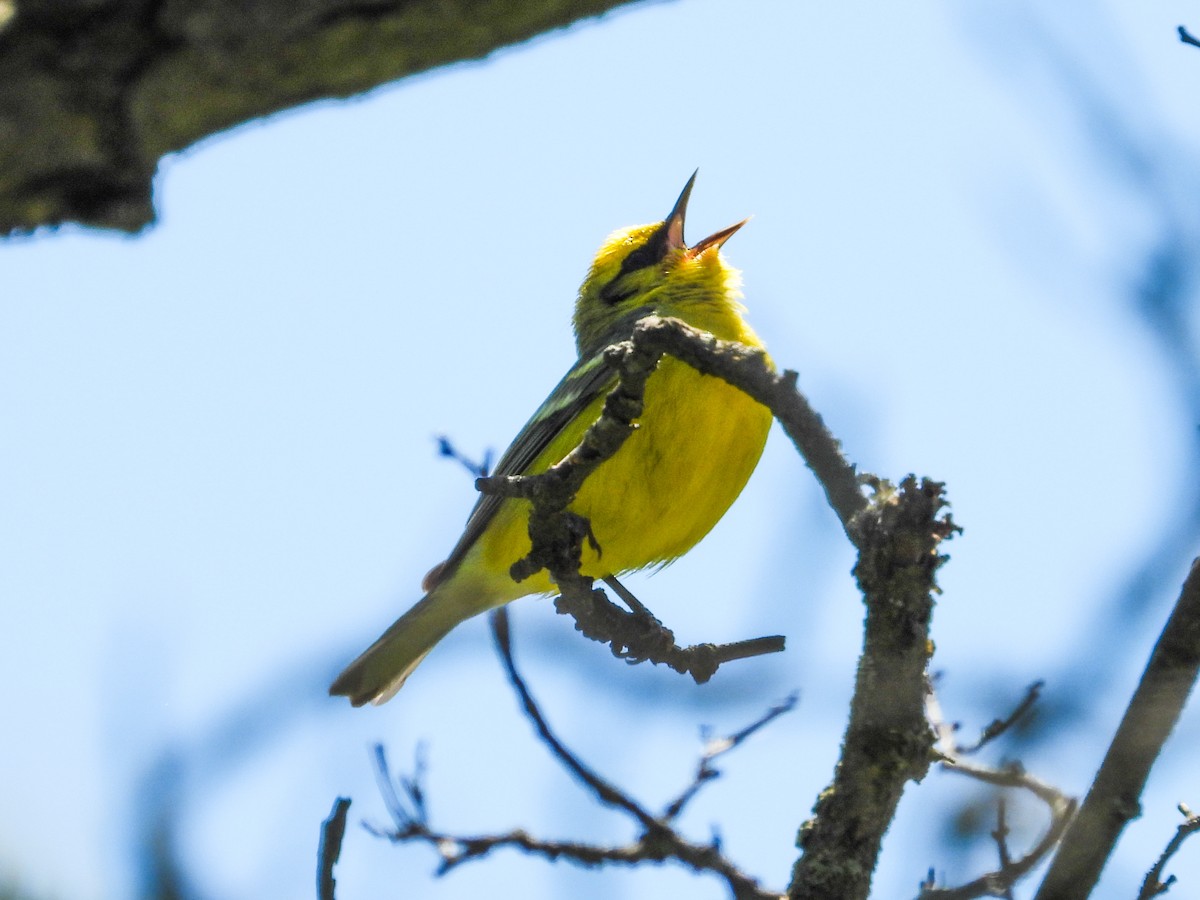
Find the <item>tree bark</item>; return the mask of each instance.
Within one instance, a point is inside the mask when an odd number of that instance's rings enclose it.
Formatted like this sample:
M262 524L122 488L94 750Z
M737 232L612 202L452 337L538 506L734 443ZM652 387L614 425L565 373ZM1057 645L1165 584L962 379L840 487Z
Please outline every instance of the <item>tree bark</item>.
M316 99L354 95L390 81L458 61L480 59L497 49L622 5L630 0L211 0L0 0L0 234L9 235L68 222L135 232L153 222L152 181L160 157L234 125Z

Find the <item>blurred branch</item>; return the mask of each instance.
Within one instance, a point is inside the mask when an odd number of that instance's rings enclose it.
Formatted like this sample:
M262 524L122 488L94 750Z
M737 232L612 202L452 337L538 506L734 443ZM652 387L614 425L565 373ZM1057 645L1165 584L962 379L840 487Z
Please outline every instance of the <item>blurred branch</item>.
M1141 680L1076 820L1068 830L1037 895L1037 900L1065 900L1089 896L1126 822L1140 814L1140 797L1151 768L1175 725L1200 670L1200 560L1194 560L1174 609L1154 649Z
M1181 42L1195 46L1200 47L1200 41L1188 32L1184 26L1180 25L1177 30Z
M797 842L804 852L794 868L789 898L866 898L882 840L907 782L923 778L932 757L934 736L925 714L926 666L933 647L929 635L937 570L946 558L938 553L939 545L958 530L948 515L940 515L946 504L940 483L908 476L898 488L880 480L873 481L875 495L852 522L860 557L854 571L867 607L864 647L859 663L847 730L833 782L818 798L813 817L801 827Z
M283 0L261 0L255 3L168 3L139 0L18 0L14 14L0 21L0 118L6 125L0 144L0 235L70 222L133 232L153 222L152 182L159 158L208 136L256 118L318 99L351 96L397 79L456 62L481 59L501 48L624 5L628 0L546 0L533 4L482 4L468 0L307 0L299 5Z
M490 448L485 450L482 460L478 462L467 456L457 448L448 436L440 435L435 438L438 446L438 455L456 461L476 478L487 477L491 469L493 453Z
M997 827L992 833L993 840L996 842L999 861L999 870L1003 872L1013 867L1013 862L1007 840L1010 833L1007 823L1007 805L1006 800L1002 795L997 802ZM1003 900L1015 900L1011 884L997 895Z
M442 859L437 874L443 874L467 861L482 858L499 848L516 848L551 860L564 859L587 866L615 863L631 865L675 861L697 872L708 873L723 879L736 900L780 900L781 895L763 889L724 855L717 843L697 844L686 839L670 825L702 787L718 775L710 763L713 758L739 745L758 729L794 706L794 698L772 709L753 724L724 740L708 743L692 783L657 816L581 762L553 732L518 671L513 657L506 610L500 608L491 615L497 646L510 681L540 739L560 763L604 805L621 811L636 823L641 835L632 842L618 847L539 839L520 829L493 835L460 836L435 831L429 823L419 776L399 781L403 797L397 792L381 748L375 751L385 802L396 826L394 832L375 832L397 843L416 841L431 845Z
M329 817L323 821L318 851L318 869L317 880L319 900L335 900L336 881L333 876L333 869L340 855L346 824L347 815L351 802L349 798L339 797L335 801Z
M1174 476L1163 476L1157 488L1172 516L1164 522L1158 545L1146 552L1124 584L1113 591L1113 603L1097 609L1090 627L1077 629L1075 649L1060 655L1060 672L1053 676L1060 687L1074 679L1079 694L1096 695L1099 679L1111 679L1118 666L1091 666L1098 648L1157 613L1153 597L1175 592L1172 573L1194 555L1200 533L1200 480L1191 476L1200 460L1200 340L1194 321L1200 264L1195 248L1200 240L1200 208L1191 200L1200 190L1200 183L1184 138L1171 135L1170 125L1154 118L1154 105L1130 99L1139 95L1114 89L1111 77L1115 63L1107 37L1119 42L1119 35L1098 35L1085 45L1076 42L1076 25L1069 19L1050 15L1048 5L1023 4L1045 21L1041 27L1025 32L1048 76L1043 83L1021 88L1023 97L1042 98L1048 87L1064 90L1078 135L1077 147L1097 168L1077 167L1087 174L1079 186L1085 195L1108 201L1094 208L1093 218L1111 250L1073 261L1079 267L1092 270L1090 277L1115 277L1121 281L1121 295L1131 313L1138 316L1158 345L1156 355L1183 405L1177 419L1187 440L1185 456ZM1046 726L1074 727L1061 716ZM1129 215L1117 210L1137 207L1136 227ZM1087 703L1076 707L1076 717L1096 707ZM1101 18L1092 18L1093 27L1105 28ZM1057 267L1072 262L1059 258Z
M1009 730L1029 713L1040 698L1041 692L1044 686L1044 682L1040 680L1035 682L1028 688L1024 697L1008 716L1002 719L995 719L984 728L976 742L969 745L956 747L956 755L967 755L975 753Z
M1000 858L1000 868L956 888L937 888L932 876L922 885L918 900L969 900L980 897L1011 897L1012 887L1042 861L1058 842L1074 816L1077 803L1057 789L1029 775L1019 764L1011 763L999 769L965 761L962 754L976 750L1012 726L1036 701L1041 685L1039 681L1028 690L1023 700L1009 716L994 721L984 731L984 737L969 750L958 746L954 727L945 722L935 692L929 687L926 702L928 718L938 737L937 748L943 768L991 785L1028 791L1046 804L1050 814L1050 824L1041 840L1024 856L1015 860L1011 859L1008 848L1004 800L1000 800L997 828L992 835L997 844Z
M1181 803L1178 808L1181 814L1185 816L1185 821L1178 826L1175 834L1155 864L1147 874L1138 896L1138 900L1148 900L1166 893L1176 880L1174 875L1169 876L1165 882L1160 879L1168 861L1180 848L1186 839L1200 830L1200 817L1191 811L1186 804Z

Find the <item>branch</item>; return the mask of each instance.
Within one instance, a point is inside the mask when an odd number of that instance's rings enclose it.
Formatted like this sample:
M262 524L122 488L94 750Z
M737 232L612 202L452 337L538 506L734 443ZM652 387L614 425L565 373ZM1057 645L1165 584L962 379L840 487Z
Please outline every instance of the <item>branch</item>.
M333 869L340 855L346 824L347 815L351 802L349 798L339 797L335 801L329 817L323 821L318 851L318 867L317 880L319 900L334 900L336 883L333 874Z
M938 736L938 750L943 768L998 787L1022 789L1031 793L1047 805L1051 822L1041 840L1023 857L1013 861L1009 856L1003 797L1001 801L998 825L993 835L1000 852L1000 868L957 888L938 888L931 877L922 887L918 900L969 900L980 897L1011 897L1012 887L1042 861L1058 842L1074 816L1077 803L1056 788L1029 775L1019 764L1013 763L1001 768L988 767L964 761L962 754L975 750L1013 725L1035 702L1042 685L1039 681L1031 687L1013 712L1004 719L995 721L984 730L984 737L970 750L960 748L955 741L954 728L946 723L942 716L935 692L929 687L926 701L929 720Z
M1188 32L1184 26L1180 25L1177 30L1181 42L1195 46L1200 47L1200 41Z
M854 517L866 508L867 502L863 495L855 466L844 457L838 442L797 387L798 374L790 369L778 374L764 353L720 340L675 320L652 317L639 322L632 341L677 358L704 373L718 377L741 390L771 410L824 490L829 503L853 542L857 545L852 524Z
M966 755L975 753L1009 730L1028 714L1040 698L1041 692L1044 687L1044 682L1040 680L1035 682L1028 688L1024 697L1008 716L1002 719L995 719L982 730L979 738L973 744L957 747L957 754Z
M1065 900L1089 896L1126 822L1140 814L1139 800L1151 768L1173 728L1200 671L1200 560L1194 560L1174 609L1154 649L1141 680L1076 819L1068 831L1035 900Z
M564 859L587 867L613 863L629 865L675 861L697 872L712 874L724 880L736 900L781 900L781 895L763 889L723 854L717 843L699 844L689 841L670 825L703 785L718 776L710 760L744 742L751 734L794 706L794 698L770 710L756 722L725 739L709 743L692 783L668 806L663 816L657 816L585 765L556 737L516 668L511 648L506 611L502 607L492 614L494 636L508 677L539 737L560 764L604 805L619 810L636 822L641 836L628 844L612 846L539 839L520 829L492 835L460 836L437 831L429 825L419 774L399 782L403 797L397 790L380 747L375 753L384 799L396 827L392 832L372 831L397 843L419 841L434 847L440 856L439 876L470 860L484 858L496 849L513 848L551 860Z
M1007 805L1005 798L1001 796L997 803L997 827L992 833L993 840L996 842L999 860L999 871L1003 872L1012 869L1014 865L1008 843L1009 830L1006 817ZM998 895L1004 900L1015 900L1011 883Z
M932 757L933 734L925 716L926 666L932 648L929 633L938 568L946 559L937 552L940 544L958 530L948 516L939 516L945 504L941 484L909 476L898 488L876 481L875 496L852 523L860 553L855 571L867 608L864 647L859 663L843 751L831 785L820 795L812 818L801 827L798 842L804 852L794 868L789 898L866 898L881 842L907 782L923 778Z
M969 900L973 898L1002 896L1044 859L1056 845L1072 820L1076 807L1076 801L1065 796L1055 788L1029 775L1016 765L1000 769L979 766L960 760L942 762L947 770L959 772L977 780L1000 787L1025 789L1045 802L1051 813L1051 823L1044 836L1026 855L968 883L955 888L926 887L920 892L919 900Z
M798 694L792 693L781 703L771 708L758 719L734 734L723 738L707 740L691 784L666 807L662 818L666 821L672 821L680 815L686 806L705 784L719 776L719 771L712 766L712 762L718 757L734 749L763 727L778 717L793 710L798 702Z
M456 461L476 478L487 477L491 469L493 452L490 447L485 450L481 461L476 461L459 450L447 435L440 435L435 438L438 448L438 455Z
M505 7L462 0L386 0L371 2L259 0L255 3L194 4L114 0L62 3L51 0L17 0L16 13L0 20L0 116L6 127L0 143L0 235L69 222L134 232L155 220L150 189L159 158L240 123L318 99L353 96L393 80L457 62L482 59L497 49L623 5L622 0L556 0Z
M704 644L683 648L676 645L673 633L632 598L630 615L615 605L580 572L583 542L592 539L588 523L567 509L588 476L617 452L637 427L647 380L666 353L709 375L719 377L768 407L790 436L819 481L848 534L856 535L854 519L866 506L854 466L842 456L839 445L796 387L796 373L777 374L765 352L733 342L723 341L676 319L648 316L634 326L630 339L607 348L604 359L617 372L617 382L607 397L600 417L591 425L578 445L556 465L539 474L477 479L476 486L481 492L529 500L531 552L511 568L516 582L545 569L561 592L555 608L575 618L577 629L590 638L609 644L619 658L665 664L703 684L725 662L783 650L784 638L775 636L720 645ZM614 590L623 591L615 580L608 579Z
M1174 875L1169 876L1165 882L1160 879L1168 861L1180 848L1186 839L1200 830L1200 817L1191 811L1186 804L1181 803L1178 808L1185 817L1185 821L1178 827L1175 834L1155 864L1147 874L1138 896L1138 900L1148 900L1166 893L1176 880Z
M604 580L633 610L629 613L611 602L602 590L592 588L592 580L581 577L578 582L567 576L559 586L562 594L554 600L556 612L572 616L579 632L589 639L609 645L614 656L633 664L645 661L665 665L677 672L690 675L697 684L706 683L723 663L781 651L786 647L783 636L770 636L722 644L705 643L683 647L676 644L673 632L665 626L616 579L611 577Z

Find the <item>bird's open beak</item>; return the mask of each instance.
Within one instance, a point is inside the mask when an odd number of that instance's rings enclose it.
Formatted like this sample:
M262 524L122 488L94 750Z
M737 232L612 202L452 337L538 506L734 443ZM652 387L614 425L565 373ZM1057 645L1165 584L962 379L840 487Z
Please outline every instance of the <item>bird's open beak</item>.
M720 248L726 241L748 221L748 218L719 231L703 239L690 248L686 244L684 238L684 227L688 202L698 173L698 168L689 179L670 213L664 221L666 250L681 249L690 257L696 257L709 248L714 247Z
M681 249L686 250L687 246L684 240L684 228L687 206L698 172L698 168L689 179L663 225L666 235L666 250Z
M692 257L699 256L702 252L710 247L720 248L729 238L749 221L749 217L703 239L687 250L688 255Z

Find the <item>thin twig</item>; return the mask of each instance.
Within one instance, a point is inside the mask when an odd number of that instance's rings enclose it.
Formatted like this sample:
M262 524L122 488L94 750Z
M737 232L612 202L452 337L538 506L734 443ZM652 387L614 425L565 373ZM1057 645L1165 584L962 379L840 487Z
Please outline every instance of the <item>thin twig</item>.
M723 663L782 651L785 647L785 637L777 635L720 644L705 643L679 647L672 631L664 625L639 601L614 579L605 579L615 589L620 588L621 596L633 611L628 613L611 602L603 591L592 588L591 579L564 576L558 585L561 592L554 602L556 611L572 616L579 632L590 639L609 645L614 656L632 663L647 661L664 665L682 674L690 675L697 684L706 683Z
M763 889L724 855L716 838L706 845L689 841L672 828L670 816L657 817L584 764L554 734L514 664L506 611L502 608L492 614L493 631L506 672L540 738L560 763L602 803L628 815L639 825L640 837L629 844L610 846L538 839L521 829L490 835L453 835L433 829L429 822L421 783L422 763L411 778L395 779L389 771L384 751L376 747L375 760L384 800L396 828L390 832L368 826L370 832L396 842L421 841L435 848L440 858L439 876L470 860L483 858L496 849L514 848L552 860L561 859L588 866L611 863L632 865L673 861L699 872L715 875L724 880L735 900L784 900L780 894ZM744 742L751 734L792 707L791 699L733 735L706 748L708 760ZM672 806L685 804L696 792L690 788ZM404 797L396 788L397 783L402 786Z
M973 744L957 747L957 753L961 755L969 755L977 752L1010 729L1028 714L1040 699L1041 692L1044 687L1044 682L1040 680L1030 685L1021 701L1012 711L1009 715L1002 719L995 719L982 730L979 738Z
M999 864L999 871L1008 871L1013 865L1007 840L1010 833L1007 823L1007 806L1006 799L1002 796L997 799L997 828L992 832L992 836L997 845ZM1003 900L1015 900L1011 884L1006 887L1001 896Z
M487 477L491 468L492 458L492 449L485 450L482 461L477 462L468 457L457 448L448 436L440 435L435 438L438 445L438 453L442 456L454 460L460 464L476 477Z
M562 765L595 794L596 798L603 804L623 810L638 821L647 832L656 832L662 829L661 823L651 814L577 759L553 733L516 668L512 653L507 611L502 606L492 613L491 620L494 637L508 677L521 702L526 715L534 725L540 738Z
M978 781L1000 787L1021 789L1031 793L1045 803L1050 814L1050 824L1042 838L1027 854L1015 860L1010 858L1007 842L1007 828L1002 797L998 825L993 837L999 846L1000 868L953 889L937 887L931 870L929 879L921 885L919 900L969 900L980 897L1011 897L1012 887L1042 861L1058 842L1074 816L1077 802L1052 786L1030 775L1018 763L996 768L965 761L962 757L962 750L956 745L954 728L945 722L935 693L930 683L926 699L927 715L938 737L937 751L940 757L940 764L948 771L957 772ZM1018 713L1027 711L1032 702L1028 698L1040 687L1035 683L1017 709ZM1019 716L1015 712L1001 722L1014 723Z
M347 814L352 801L348 798L340 797L335 800L329 817L323 821L318 851L317 890L319 900L335 900L336 882L333 875L333 869L340 855L346 824Z
M1193 813L1187 805L1180 803L1178 809L1186 820L1178 826L1175 834L1145 878L1138 896L1138 900L1148 900L1166 893L1176 880L1174 875L1169 875L1165 881L1161 880L1163 872L1168 861L1180 848L1186 839L1200 830L1200 815Z
M1172 614L1159 638L1137 688L1078 815L1066 835L1037 894L1035 900L1072 900L1089 896L1126 823L1140 813L1139 800L1151 768L1173 728L1200 672L1200 560L1194 560Z
M780 716L794 710L800 696L794 692L781 703L771 708L758 719L733 734L722 738L706 740L703 752L698 762L696 772L691 783L672 801L668 804L662 816L663 820L670 821L676 819L704 785L719 776L719 771L711 765L716 758L734 749L756 732Z
M973 898L1001 896L1034 868L1053 850L1074 816L1077 801L1064 795L1055 788L1029 775L1019 768L993 769L958 760L953 762L942 761L948 771L958 772L979 781L997 786L1028 790L1048 805L1051 815L1051 823L1041 840L1026 854L1008 865L955 888L926 887L919 895L920 900L969 900Z
M1177 30L1181 42L1195 46L1200 47L1200 41L1188 32L1184 26L1180 25Z

